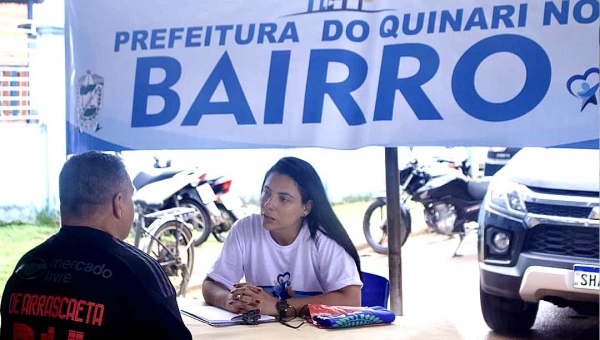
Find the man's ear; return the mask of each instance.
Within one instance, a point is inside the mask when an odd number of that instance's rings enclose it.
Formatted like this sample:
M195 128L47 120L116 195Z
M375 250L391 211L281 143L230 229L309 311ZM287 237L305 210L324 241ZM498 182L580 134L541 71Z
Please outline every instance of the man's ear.
M114 197L112 202L113 214L117 219L121 219L122 218L124 214L123 203L123 196L121 192L118 192Z

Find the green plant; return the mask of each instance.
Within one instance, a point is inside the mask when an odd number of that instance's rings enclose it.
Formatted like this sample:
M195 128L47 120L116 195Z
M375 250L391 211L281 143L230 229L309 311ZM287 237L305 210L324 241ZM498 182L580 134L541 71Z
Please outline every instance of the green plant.
M46 240L51 236L57 233L59 229L56 225L45 226L22 224L18 225L14 223L0 227L0 245L3 245L0 249L0 295L2 294L7 280L12 273L18 261L25 253Z
M27 224L21 221L8 221L0 220L0 227L2 227L12 225L24 225Z
M36 224L42 226L57 226L58 222L57 213L47 208L44 208L44 209L38 212L36 216Z

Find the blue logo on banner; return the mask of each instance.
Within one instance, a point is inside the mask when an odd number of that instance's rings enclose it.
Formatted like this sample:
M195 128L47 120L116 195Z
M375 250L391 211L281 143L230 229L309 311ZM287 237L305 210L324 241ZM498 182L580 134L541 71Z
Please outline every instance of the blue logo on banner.
M321 13L325 12L329 13L339 11L347 11L369 13L375 13L395 10L393 9L371 9L371 5L377 1L375 0L308 0L308 7L306 12L302 12L289 15L290 16L315 13Z
M581 110L582 112L588 104L598 105L597 96L598 89L600 84L597 79L593 80L588 80L589 76L594 75L592 74L600 75L600 68L594 67L589 69L582 75L575 75L570 78L567 82L567 89L570 94L577 98L582 99Z

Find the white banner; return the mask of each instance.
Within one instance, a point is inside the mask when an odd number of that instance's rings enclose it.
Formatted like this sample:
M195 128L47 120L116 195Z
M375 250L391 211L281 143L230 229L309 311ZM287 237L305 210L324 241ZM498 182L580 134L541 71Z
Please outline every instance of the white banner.
M103 150L310 147L353 149L371 145L518 146L555 146L598 147L599 19L599 0L562 1L522 0L459 0L450 2L434 0L237 0L66 0L68 110L67 129L69 154L90 149Z

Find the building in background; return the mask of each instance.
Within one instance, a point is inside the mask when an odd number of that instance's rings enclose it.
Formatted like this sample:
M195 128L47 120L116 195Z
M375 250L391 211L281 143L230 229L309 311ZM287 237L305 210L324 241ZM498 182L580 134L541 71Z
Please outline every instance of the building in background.
M65 158L65 89L64 56L63 1L23 0L0 0L0 223L17 221L30 222L41 212L58 210L58 175Z
M32 122L29 118L37 113L31 102L30 74L32 57L35 52L37 34L32 26L31 15L33 3L29 4L22 1L11 0L11 1L0 1L0 57L0 121L21 124L26 124Z

